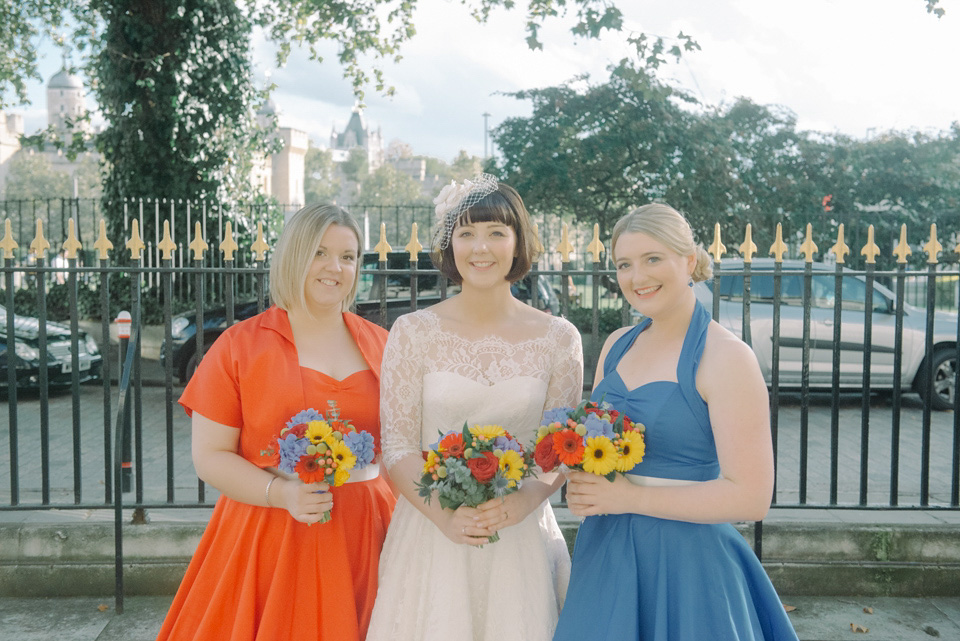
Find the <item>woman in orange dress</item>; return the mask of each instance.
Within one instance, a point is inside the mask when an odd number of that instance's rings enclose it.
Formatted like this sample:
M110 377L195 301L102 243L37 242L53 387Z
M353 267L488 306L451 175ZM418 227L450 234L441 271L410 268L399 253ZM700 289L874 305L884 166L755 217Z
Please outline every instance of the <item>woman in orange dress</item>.
M287 222L271 263L271 297L276 306L227 330L212 345L179 400L192 418L194 463L199 477L222 493L157 639L161 640L288 641L299 640L364 640L376 592L379 554L396 499L376 462L354 473L348 483L334 489L323 483L306 484L276 468L280 461L277 437L291 417L309 408L325 414L334 400L341 416L372 435L379 455L379 373L387 331L346 311L355 298L359 270L360 230L351 216L336 206L307 206ZM330 521L318 523L328 509Z

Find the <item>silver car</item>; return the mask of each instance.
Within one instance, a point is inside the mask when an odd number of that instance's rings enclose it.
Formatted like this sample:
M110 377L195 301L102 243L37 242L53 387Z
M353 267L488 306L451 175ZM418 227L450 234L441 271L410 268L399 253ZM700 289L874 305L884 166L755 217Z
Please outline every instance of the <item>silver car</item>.
M957 314L937 311L934 320L933 378L927 381L924 361L926 310L904 303L901 373L902 390L924 393L927 385L933 384L932 407L941 411L954 407L956 359ZM812 388L832 388L833 382L835 266L813 262L810 301L809 383ZM783 261L781 282L779 382L782 387L800 387L802 369L804 261ZM866 283L863 275L843 274L842 285L839 387L848 389L862 388ZM774 264L773 259L755 259L751 267L750 322L752 345L768 384L771 380L773 320ZM872 308L871 389L889 389L893 388L896 318L896 296L890 290L874 281ZM743 261L723 260L719 267L719 322L742 338L743 296L744 286ZM696 286L697 297L712 311L713 284L711 280Z

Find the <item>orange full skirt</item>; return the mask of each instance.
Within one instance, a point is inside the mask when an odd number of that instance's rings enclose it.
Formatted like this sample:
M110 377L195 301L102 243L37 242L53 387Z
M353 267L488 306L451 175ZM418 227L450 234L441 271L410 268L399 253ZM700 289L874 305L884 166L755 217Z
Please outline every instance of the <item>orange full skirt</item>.
M384 478L352 483L335 489L331 521L311 526L295 521L285 510L248 505L221 496L160 631L158 640L276 641L313 640L348 641L364 639L377 590L378 559L395 500Z

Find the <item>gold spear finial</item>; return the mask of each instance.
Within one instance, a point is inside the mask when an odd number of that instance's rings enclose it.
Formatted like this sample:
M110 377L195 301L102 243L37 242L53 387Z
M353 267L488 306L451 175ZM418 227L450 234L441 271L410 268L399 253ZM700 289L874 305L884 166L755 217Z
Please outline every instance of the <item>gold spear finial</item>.
M18 245L13 238L11 222L9 218L7 218L4 225L5 229L4 237L0 242L0 249L4 254L4 258L13 258L14 256L13 252L18 246Z
M99 232L97 240L93 246L97 250L99 260L107 260L109 255L108 252L113 249L113 243L107 238L106 231L105 221L102 217L99 222Z
M560 252L562 263L570 263L570 255L576 248L569 242L569 231L567 223L563 223L562 228L560 244L557 246L556 251Z
M722 256L727 250L726 246L721 241L721 229L719 223L715 223L715 231L713 243L709 246L708 251L713 257L715 263L720 263Z
M904 265L907 261L907 256L911 254L912 252L907 241L907 231L906 224L902 224L900 234L899 244L894 249L893 253L897 258L897 262Z
M194 260L202 260L204 252L208 249L208 245L204 240L202 236L202 227L200 222L196 220L195 227L194 239L188 246L189 249L194 252Z
M413 262L418 261L419 254L423 249L423 247L418 239L418 225L415 221L411 227L411 233L410 240L404 249L410 254L410 261Z
M161 241L158 245L159 250L160 248L162 260L171 260L173 252L177 250L177 245L173 241L171 237L169 220L164 220L163 227L163 233Z
M845 264L845 255L850 253L850 248L844 243L844 224L842 223L838 226L837 241L830 250L836 257L836 262L839 264Z
M812 224L808 223L806 227L806 238L800 247L801 253L805 255L805 259L807 263L812 263L814 254L818 251L818 247L813 240L812 235Z
M593 238L587 248L587 252L593 254L593 263L600 263L600 255L604 252L605 248L599 237L599 224L595 223L594 226L594 233Z
M231 221L226 221L224 229L224 238L218 247L224 254L224 261L235 261L234 254L240 249L233 237L233 233Z
M380 232L379 241L373 249L379 254L379 262L386 262L388 257L388 253L392 251L392 248L386 239L385 223L381 222L380 227Z
M36 221L36 234L34 239L30 245L30 249L38 259L43 259L46 251L50 248L50 244L45 238L43 234L43 227L42 220L38 218Z
M928 255L928 264L934 264L938 263L938 253L942 251L943 247L937 239L937 228L935 223L931 224L930 233L930 239L924 246L925 251Z
M784 254L787 252L788 248L784 242L782 236L782 223L778 223L776 229L776 234L774 243L771 246L769 253L773 255L776 263L782 263Z
M743 257L744 263L751 263L753 255L759 250L752 239L752 227L749 222L746 226L744 242L738 247Z
M68 219L68 235L67 240L63 243L62 247L66 252L65 256L68 260L77 258L77 251L82 250L82 245L76 236L75 225L74 219L72 217Z
M874 226L869 224L867 239L866 243L861 251L861 255L866 256L866 264L875 264L877 255L881 253L879 248L874 241Z
M125 244L126 248L130 251L131 256L131 260L141 260L145 245L140 235L138 219L134 218L131 221L131 237Z
M255 261L262 262L265 260L266 252L270 249L269 245L265 242L262 226L262 222L257 222L257 236L255 241L251 246L252 253L254 254Z

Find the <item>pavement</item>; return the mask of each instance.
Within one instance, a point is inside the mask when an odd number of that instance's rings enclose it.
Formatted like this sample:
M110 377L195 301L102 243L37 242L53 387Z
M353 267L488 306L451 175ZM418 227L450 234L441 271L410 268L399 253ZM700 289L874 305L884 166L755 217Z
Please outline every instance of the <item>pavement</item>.
M912 598L870 597L823 597L782 595L782 600L789 611L790 618L801 641L903 641L960 640L960 597ZM125 598L122 615L116 612L113 597L100 597L26 598L5 598L0 601L0 633L4 639L22 641L49 641L52 637L62 641L154 641L173 596L138 596Z

